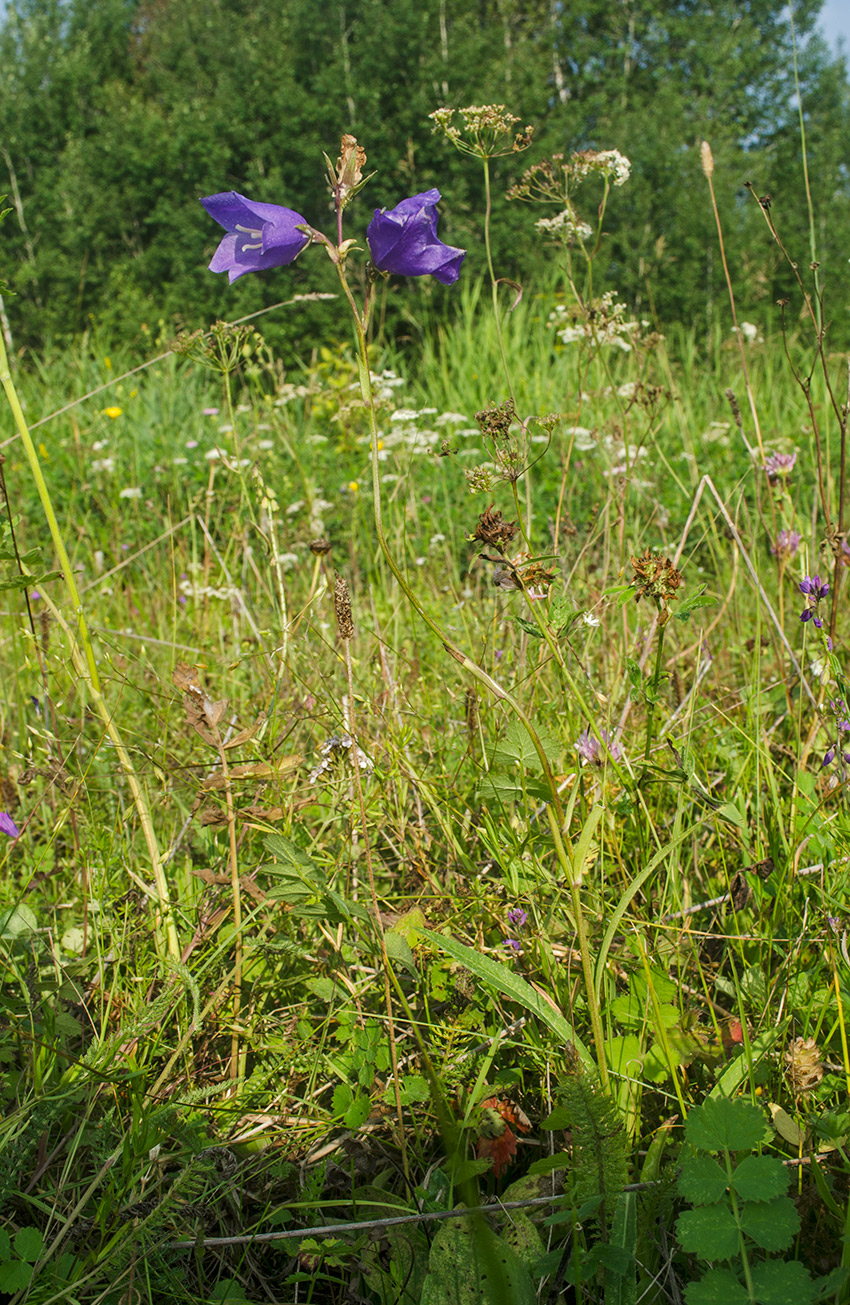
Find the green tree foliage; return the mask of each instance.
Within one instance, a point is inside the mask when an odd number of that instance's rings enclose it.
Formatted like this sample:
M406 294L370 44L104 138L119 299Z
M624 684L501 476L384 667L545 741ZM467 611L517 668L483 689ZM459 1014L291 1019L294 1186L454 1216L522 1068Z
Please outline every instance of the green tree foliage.
M774 195L773 215L793 257L805 268L811 258L792 70L791 29L783 0L596 0L395 0L123 0L15 0L0 31L0 180L17 210L7 226L4 270L19 292L8 308L18 343L67 338L96 322L110 338L137 339L141 323L194 326L252 311L294 292L334 288L322 251L309 250L285 276L247 276L234 287L202 271L219 238L196 197L227 188L296 208L319 227L330 218L320 159L349 130L363 142L378 172L356 214L363 229L369 208L437 184L444 194L442 235L470 250L466 275L481 270L482 177L430 131L427 115L436 106L501 101L537 129L531 153L497 161L494 243L499 273L524 281L544 269L546 252L534 235L535 211L502 198L527 163L558 150L618 148L633 161L632 181L609 204L601 274L640 311L668 320L727 320L715 229L699 161L699 141L708 137L716 158L715 182L743 311L751 317L793 286L755 201L741 188L745 180ZM796 17L819 260L841 312L833 330L849 335L847 277L850 104L846 69L811 32L821 0L803 0ZM334 322L333 307L299 309L297 344ZM405 300L442 311L448 300L440 287L422 284Z

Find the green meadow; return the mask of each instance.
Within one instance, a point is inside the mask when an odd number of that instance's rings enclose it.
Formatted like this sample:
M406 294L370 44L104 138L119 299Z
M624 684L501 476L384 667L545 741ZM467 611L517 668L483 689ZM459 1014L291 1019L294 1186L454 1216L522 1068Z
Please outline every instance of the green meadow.
M383 330L378 283L369 335L348 313L344 255L329 340L304 352L269 344L275 320L291 340L311 306L275 274L282 304L247 323L150 337L145 363L91 331L63 350L25 351L0 370L8 402L2 422L0 1028L0 1294L22 1302L363 1302L369 1305L522 1305L575 1302L758 1305L847 1300L850 1048L847 606L847 354L832 350L817 270L798 273L792 302L756 326L734 290L711 330L663 325L593 288L593 238L562 226L555 273L515 290L461 275L451 317L440 315L412 282L404 329ZM602 227L610 177L601 164L580 197Z

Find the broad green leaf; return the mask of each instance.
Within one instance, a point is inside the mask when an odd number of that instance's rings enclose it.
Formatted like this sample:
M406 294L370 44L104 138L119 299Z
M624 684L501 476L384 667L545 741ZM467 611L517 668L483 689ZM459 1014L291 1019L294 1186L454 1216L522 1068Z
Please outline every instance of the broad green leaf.
M33 1265L20 1260L12 1260L0 1263L0 1291L11 1294L28 1286L33 1274Z
M595 1072L595 1063L589 1051L563 1014L542 997L534 988L507 966L482 954L450 937L422 929L423 940L440 949L462 964L482 981L489 984L507 997L535 1015L543 1022L565 1043L573 1046L586 1066Z
M524 727L518 721L511 721L507 727L505 735L495 750L493 757L493 764L518 765L537 774L542 771L542 766L536 749ZM547 758L552 759L558 756L561 749L559 743L545 726L536 722L534 727Z
M694 1108L688 1115L685 1126L686 1140L698 1150L717 1152L725 1149L731 1151L752 1150L765 1138L765 1117L760 1109L740 1099L718 1098L709 1097L702 1105Z
M13 1244L15 1252L21 1259L34 1264L41 1255L43 1248L43 1236L40 1230L33 1227L25 1226L20 1229L15 1236Z
M773 1127L782 1138L796 1147L800 1147L804 1142L808 1132L802 1131L799 1125L782 1107L775 1103L769 1103L768 1109L770 1110Z
M333 1093L332 1102L332 1110L335 1115L341 1115L346 1111L353 1101L353 1094L352 1090L348 1084L342 1083L336 1086Z
M800 1218L792 1200L787 1196L781 1196L769 1202L744 1202L740 1208L741 1224L747 1235L759 1246L766 1251L773 1252L784 1250L791 1245L800 1226Z
M728 1182L726 1172L711 1156L692 1153L682 1157L681 1168L677 1183L677 1188L681 1196L690 1203L697 1206L718 1202L726 1193Z
M10 908L0 913L0 938L7 939L14 939L24 934L37 931L37 919L31 908L24 903Z
M474 1220L465 1218L447 1221L441 1225L434 1238L429 1258L429 1271L422 1290L421 1305L508 1305L537 1305L537 1296L530 1273L511 1248L491 1231L482 1219Z
M754 1266L752 1272L753 1288L758 1305L810 1305L815 1296L815 1286L807 1269L798 1261L785 1262L780 1260L770 1260Z
M739 1228L735 1217L724 1200L683 1212L677 1222L677 1236L683 1248L705 1260L730 1259L740 1252Z
M700 1282L689 1284L685 1289L685 1298L688 1305L751 1305L750 1295L735 1274L727 1269L718 1268L709 1270Z
M734 1170L731 1185L741 1198L748 1201L766 1202L787 1192L791 1176L778 1159L770 1156L748 1156L743 1159Z
M624 1077L633 1078L640 1074L643 1062L643 1053L640 1040L636 1035L629 1034L608 1039L605 1044L608 1067L611 1072Z
M371 1112L371 1102L369 1097L365 1095L358 1095L344 1113L343 1119L347 1128L355 1130L365 1123Z
M746 828L746 817L733 802L727 802L722 804L716 808L715 814L719 817L741 829Z
M389 959L404 967L408 973L414 976L418 973L413 953L407 939L399 932L393 929L387 931L384 936L384 941Z

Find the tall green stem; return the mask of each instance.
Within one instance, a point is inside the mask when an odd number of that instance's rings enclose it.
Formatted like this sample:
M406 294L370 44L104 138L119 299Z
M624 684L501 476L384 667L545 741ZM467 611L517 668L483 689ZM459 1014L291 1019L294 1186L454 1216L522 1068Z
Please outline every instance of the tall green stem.
M491 224L492 202L489 160L486 156L483 160L485 183L485 207L484 226L485 246L488 269L490 279L494 316L500 353L509 395L514 395L509 365L504 341L498 297L498 284L493 263L491 241Z

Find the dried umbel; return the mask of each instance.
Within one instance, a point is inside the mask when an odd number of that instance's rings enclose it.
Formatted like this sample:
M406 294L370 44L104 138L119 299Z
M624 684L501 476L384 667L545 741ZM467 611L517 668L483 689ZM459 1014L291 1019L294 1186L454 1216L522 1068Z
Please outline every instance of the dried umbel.
M508 439L511 426L517 419L516 409L513 398L509 398L499 405L491 404L475 414L475 419L485 439L490 439L497 444Z
M323 556L329 554L332 550L331 542L327 537L322 537L311 540L308 545L310 552L317 556Z
M784 1057L785 1075L789 1085L795 1094L810 1092L819 1085L823 1077L823 1067L821 1053L814 1039L797 1038L789 1046Z
M471 539L497 548L502 551L505 545L511 542L517 534L518 527L517 523L506 521L499 510L494 511L492 506L479 516L477 527Z
M642 597L651 600L659 612L661 624L665 624L669 618L668 602L678 596L677 592L683 582L683 577L668 558L653 554L648 548L644 555L631 558L634 574L632 583L636 588L635 601L639 602Z

